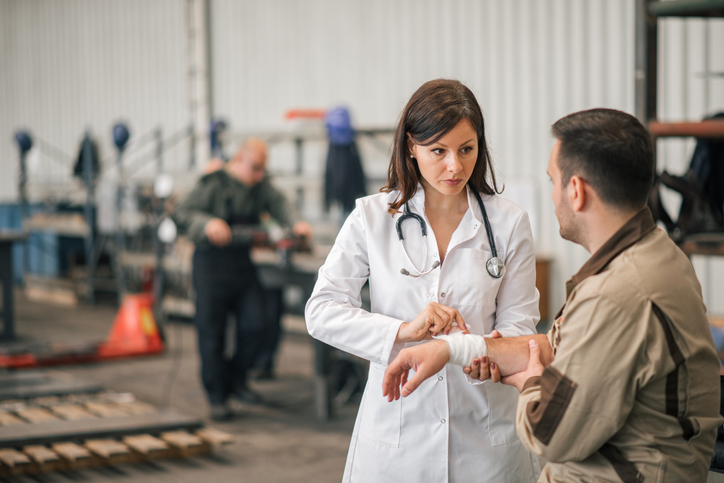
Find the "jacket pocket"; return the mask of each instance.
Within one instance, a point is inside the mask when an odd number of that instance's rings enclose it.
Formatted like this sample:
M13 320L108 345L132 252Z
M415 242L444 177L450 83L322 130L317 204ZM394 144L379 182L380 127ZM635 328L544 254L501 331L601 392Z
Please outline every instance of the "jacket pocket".
M400 439L401 410L402 398L396 401L388 402L386 397L382 396L381 387L385 368L379 364L371 363L367 388L360 411L360 422L359 433L360 437L377 444L392 447L398 447Z
M489 407L488 423L491 445L497 446L509 443L519 439L515 429L515 420L518 396L518 392L515 387L494 383L486 382L483 386L485 389Z

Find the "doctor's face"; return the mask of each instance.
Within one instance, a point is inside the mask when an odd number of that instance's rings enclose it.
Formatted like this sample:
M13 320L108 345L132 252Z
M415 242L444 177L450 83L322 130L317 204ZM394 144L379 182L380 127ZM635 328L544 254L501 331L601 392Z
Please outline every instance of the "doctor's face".
M477 134L468 119L463 119L451 130L435 142L425 146L409 141L408 146L412 155L416 159L422 178L421 182L426 191L431 188L444 195L457 195L463 190L474 169L478 155L478 141Z
M570 184L570 179L565 187L563 186L562 179L562 173L559 166L560 141L556 141L551 151L547 173L553 185L551 196L555 207L555 214L559 224L559 232L561 237L565 239L576 243L577 224L567 195L568 188Z

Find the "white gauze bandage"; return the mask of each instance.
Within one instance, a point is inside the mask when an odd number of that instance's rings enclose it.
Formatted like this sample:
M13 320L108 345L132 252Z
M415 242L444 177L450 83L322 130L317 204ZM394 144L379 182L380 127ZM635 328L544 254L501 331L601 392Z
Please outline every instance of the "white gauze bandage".
M455 364L463 367L467 367L471 365L473 359L482 357L487 355L487 348L485 338L479 335L467 334L461 331L456 331L448 335L443 335L435 336L434 339L444 340L448 345L450 354L449 363Z

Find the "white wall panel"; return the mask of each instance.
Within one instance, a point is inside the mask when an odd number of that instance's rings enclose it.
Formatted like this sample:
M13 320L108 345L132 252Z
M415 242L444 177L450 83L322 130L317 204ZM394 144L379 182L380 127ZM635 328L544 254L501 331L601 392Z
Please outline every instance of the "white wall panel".
M627 0L285 0L210 0L213 114L225 118L235 133L287 129L283 114L289 108L329 106L342 103L350 107L357 126L393 126L408 97L424 81L438 77L458 77L476 93L486 116L490 144L501 180L513 184L520 180L535 186L538 250L553 255L552 306L563 301L563 281L578 269L589 255L559 238L545 170L552 141L549 125L566 113L593 107L611 107L633 112L634 2ZM88 126L102 138L104 155L111 154L109 129L117 118L128 120L136 136L161 124L168 134L189 122L184 2L180 0L38 0L31 2L0 0L0 103L0 198L13 200L17 151L9 136L21 125L73 155L83 130ZM665 120L696 118L724 107L724 77L703 76L707 72L724 72L724 28L722 20L674 19L660 22L660 112ZM692 140L670 140L659 143L660 165L678 173L687 166L693 147ZM697 263L711 308L724 312L716 303L712 287L724 281L715 264L705 260ZM326 151L321 143L306 150L305 176L319 176ZM386 155L367 143L362 148L369 173L385 173ZM272 150L272 168L293 167L293 150L287 145ZM186 160L185 145L169 156L182 167Z

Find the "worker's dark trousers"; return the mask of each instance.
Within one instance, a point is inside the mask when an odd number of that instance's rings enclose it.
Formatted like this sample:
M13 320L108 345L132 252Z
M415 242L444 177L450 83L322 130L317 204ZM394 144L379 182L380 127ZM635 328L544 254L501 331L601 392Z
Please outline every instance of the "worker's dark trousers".
M193 284L196 294L196 324L201 362L201 376L210 404L222 404L229 395L246 384L246 375L256 356L261 343L264 321L264 306L261 288L246 247L216 248L195 251L193 261ZM231 358L225 357L226 345L227 323L229 312L234 312L236 323L234 351Z
M284 308L283 299L283 291L280 289L263 289L264 310L265 320L259 348L252 367L255 369L272 371L274 366L274 360L281 336L281 319Z

